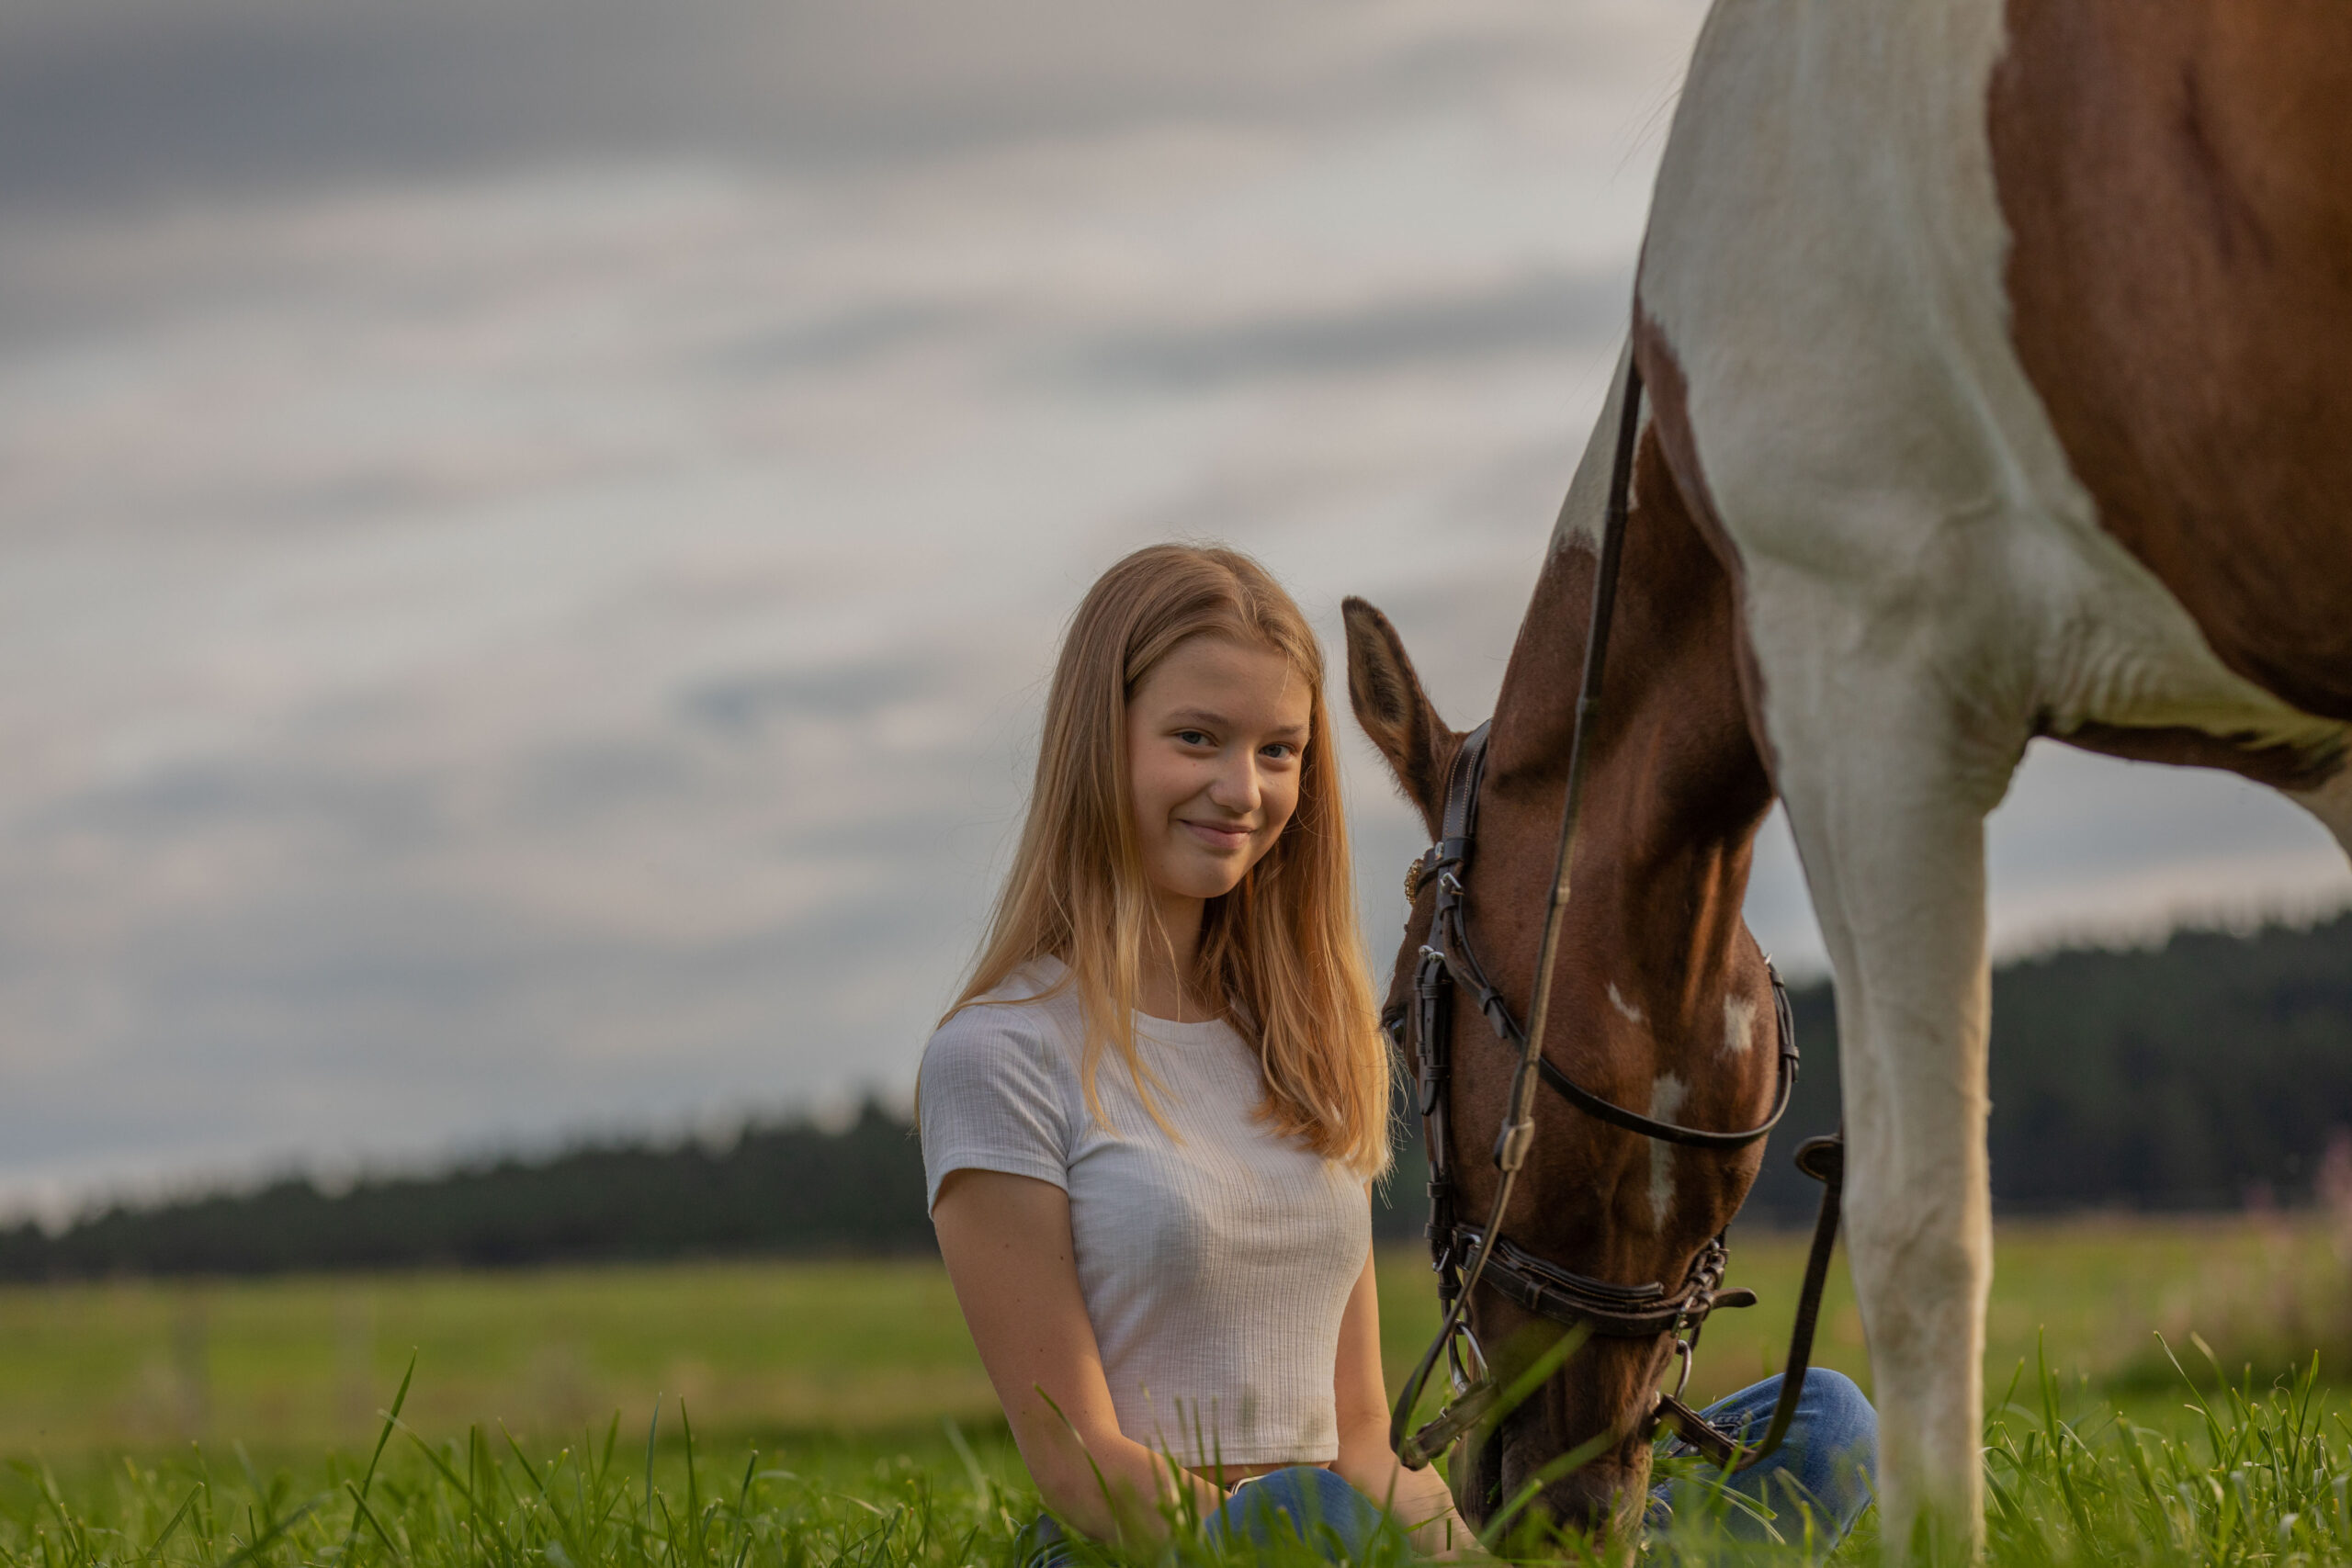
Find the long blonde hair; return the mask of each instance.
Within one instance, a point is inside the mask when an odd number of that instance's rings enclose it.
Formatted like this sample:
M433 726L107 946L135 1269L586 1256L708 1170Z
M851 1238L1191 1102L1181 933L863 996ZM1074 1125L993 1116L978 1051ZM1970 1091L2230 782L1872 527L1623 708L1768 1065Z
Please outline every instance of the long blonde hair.
M1126 704L1155 666L1188 638L1213 635L1269 648L1289 659L1311 694L1309 741L1303 750L1297 807L1275 842L1230 893L1207 902L1192 984L1259 1053L1266 1091L1258 1114L1272 1129L1368 1178L1387 1167L1390 1056L1380 1036L1356 920L1337 761L1328 726L1321 648L1297 605L1257 562L1229 548L1166 545L1137 550L1109 569L1088 592L1070 623L1051 683L1033 792L1017 851L969 977L951 1014L995 991L1023 965L1050 955L1067 965L1054 990L1075 988L1083 1019L1081 1077L1088 1110L1107 1126L1095 1085L1104 1046L1116 1053L1154 1119L1167 1125L1152 1096L1158 1081L1139 1056L1133 1030L1142 943L1159 935L1128 805L1125 733Z

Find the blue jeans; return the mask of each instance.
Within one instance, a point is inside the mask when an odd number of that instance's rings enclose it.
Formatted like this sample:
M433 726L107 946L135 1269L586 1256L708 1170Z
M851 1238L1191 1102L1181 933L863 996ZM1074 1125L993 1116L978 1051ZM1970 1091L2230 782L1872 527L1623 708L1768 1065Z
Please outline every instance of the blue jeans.
M1379 1506L1331 1470L1298 1464L1243 1482L1203 1524L1203 1534L1214 1543L1238 1536L1262 1548L1282 1535L1295 1534L1328 1562L1362 1562L1384 1530L1394 1532L1395 1556L1401 1557L1410 1550ZM1068 1568L1076 1557L1069 1538L1052 1517L1042 1515L1024 1535L1022 1568Z
M1877 1458L1876 1414L1855 1384L1840 1373L1815 1368L1810 1373L1782 1446L1759 1464L1726 1482L1726 1487L1763 1505L1776 1516L1772 1527L1788 1541L1803 1543L1809 1514L1815 1544L1825 1550L1843 1538L1871 1499ZM1213 1541L1238 1534L1258 1545L1268 1544L1277 1532L1295 1532L1329 1562L1361 1562L1388 1522L1380 1506L1330 1470L1300 1464L1242 1483L1204 1524L1204 1532ZM1706 1418L1736 1435L1760 1438L1778 1396L1781 1380L1775 1375L1707 1408ZM1067 1568L1075 1556L1069 1537L1051 1517L1040 1516L1023 1538L1023 1568ZM1698 1500L1689 1482L1656 1487L1650 1517L1654 1528L1670 1517L1669 1505L1679 1495L1686 1508ZM1765 1540L1765 1523L1735 1507L1724 1510L1724 1529L1735 1538Z
M1825 1549L1843 1539L1871 1500L1877 1464L1877 1420L1874 1410L1850 1378L1816 1367L1809 1371L1791 1425L1780 1449L1751 1469L1728 1479L1724 1488L1761 1504L1775 1516L1770 1527L1792 1544L1804 1542L1808 1515L1816 1544ZM1782 1380L1776 1374L1707 1408L1702 1414L1715 1426L1747 1440L1760 1440L1778 1398ZM1654 1529L1671 1516L1669 1505L1679 1502L1687 1509L1701 1501L1700 1489L1684 1481L1654 1488L1650 1521ZM1725 1533L1738 1539L1767 1540L1766 1523L1734 1506L1723 1510Z

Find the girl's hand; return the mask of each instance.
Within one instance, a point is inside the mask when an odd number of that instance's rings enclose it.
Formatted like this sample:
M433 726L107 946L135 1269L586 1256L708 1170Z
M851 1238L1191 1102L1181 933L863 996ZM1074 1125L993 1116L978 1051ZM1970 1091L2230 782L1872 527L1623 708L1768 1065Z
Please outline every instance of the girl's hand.
M1476 1535L1457 1517L1446 1481L1433 1469L1408 1471L1396 1461L1387 1443L1389 1411L1379 1351L1378 1307L1374 1261L1369 1256L1343 1313L1335 1371L1335 1404L1340 1427L1340 1455L1333 1467L1348 1483L1386 1509L1409 1532L1416 1546L1432 1556L1448 1559L1476 1550Z

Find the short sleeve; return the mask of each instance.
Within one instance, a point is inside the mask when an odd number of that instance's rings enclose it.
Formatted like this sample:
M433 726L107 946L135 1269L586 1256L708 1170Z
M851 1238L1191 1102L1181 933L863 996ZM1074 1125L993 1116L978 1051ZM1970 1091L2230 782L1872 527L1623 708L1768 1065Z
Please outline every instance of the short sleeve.
M1069 1127L1061 1054L1032 1009L983 1003L967 1007L941 1025L928 1043L919 1074L919 1120L927 1185L927 1206L934 1204L944 1178L958 1169L982 1169L1035 1178L1068 1190Z

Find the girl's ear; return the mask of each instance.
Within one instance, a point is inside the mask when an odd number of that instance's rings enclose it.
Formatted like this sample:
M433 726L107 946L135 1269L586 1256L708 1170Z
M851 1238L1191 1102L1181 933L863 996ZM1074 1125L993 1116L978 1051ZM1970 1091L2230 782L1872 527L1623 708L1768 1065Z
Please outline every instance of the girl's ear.
M1383 613L1360 597L1343 601L1350 698L1354 716L1388 763L1405 795L1419 808L1431 832L1437 832L1443 807L1443 761L1451 758L1461 739L1436 716L1397 633Z

